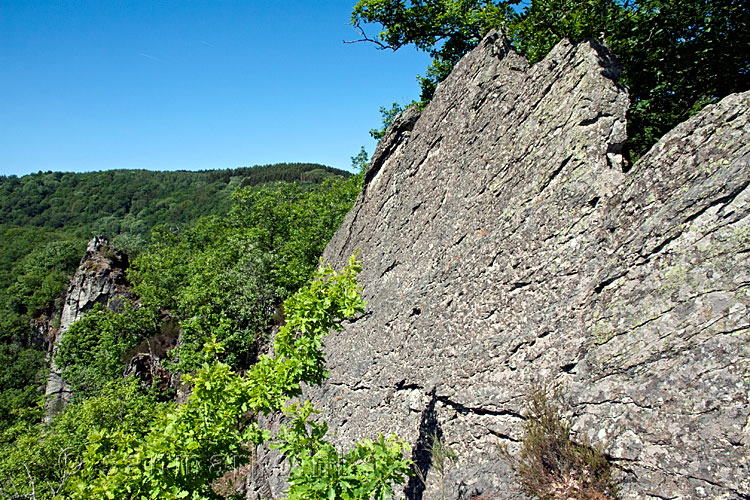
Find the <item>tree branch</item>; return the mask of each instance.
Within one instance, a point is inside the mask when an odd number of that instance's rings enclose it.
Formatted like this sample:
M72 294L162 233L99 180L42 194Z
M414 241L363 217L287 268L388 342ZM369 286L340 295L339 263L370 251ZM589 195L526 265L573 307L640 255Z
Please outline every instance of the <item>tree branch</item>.
M358 22L352 26L359 32L362 37L361 39L353 40L349 41L345 40L342 43L349 44L364 42L368 42L374 44L378 50L384 50L389 49L395 51L400 47L396 46L396 47L383 43L379 40L370 38L365 32L361 26L359 22Z

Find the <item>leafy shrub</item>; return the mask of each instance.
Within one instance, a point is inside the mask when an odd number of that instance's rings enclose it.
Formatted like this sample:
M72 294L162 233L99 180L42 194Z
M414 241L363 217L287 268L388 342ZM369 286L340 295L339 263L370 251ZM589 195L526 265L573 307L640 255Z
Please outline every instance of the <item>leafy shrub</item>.
M331 443L323 440L328 429L326 422L315 422L307 420L314 411L309 401L301 405L291 405L286 410L293 422L291 427L283 426L281 432L275 437L278 441L271 446L281 450L290 461L291 468L288 480L290 487L287 493L290 500L350 500L371 499L384 500L391 495L393 483L402 484L409 473L411 462L404 458L404 452L408 451L404 443L394 437L386 439L381 434L376 441L365 439L359 442L349 452L339 452Z
M155 416L147 427L106 429L96 428L86 436L87 445L66 489L68 499L104 498L217 499L222 497L214 489L215 482L228 471L249 462L253 447L271 438L267 431L261 431L253 419L256 414L284 410L295 416L293 427L285 428L277 437L278 445L292 462L290 498L303 499L331 498L350 499L386 498L391 492L392 483L403 482L409 463L403 457L404 444L394 438L360 442L350 453L340 454L324 440L326 424L308 422L313 407L308 403L287 406L289 398L301 395L301 383L318 384L326 377L321 339L332 329L339 329L343 320L363 311L364 307L356 280L360 265L352 258L346 269L337 273L329 267L320 269L312 283L285 301L288 320L279 333L274 344L276 357L262 356L243 378L226 364L215 360L215 355L224 348L213 339L204 347L204 362L194 375L184 378L192 387L192 394L184 405L166 405L167 410Z
M132 303L126 302L121 312L115 312L97 305L92 311L71 325L62 338L55 356L57 366L63 367L63 377L71 386L77 397L85 397L94 395L109 382L118 380L122 377L126 362L125 355L133 346L157 333L160 322L159 316L152 308L136 308Z
M88 447L95 448L99 454L105 455L111 452L115 436L126 430L136 436L144 434L151 424L169 405L157 402L152 395L142 393L136 380L132 379L123 382L107 384L96 397L72 404L48 427L38 423L32 425L19 421L12 427L0 434L0 477L5 478L0 485L0 498L24 498L32 500L40 500L68 498L66 493L80 472L84 455ZM105 440L91 441L92 436L110 436Z

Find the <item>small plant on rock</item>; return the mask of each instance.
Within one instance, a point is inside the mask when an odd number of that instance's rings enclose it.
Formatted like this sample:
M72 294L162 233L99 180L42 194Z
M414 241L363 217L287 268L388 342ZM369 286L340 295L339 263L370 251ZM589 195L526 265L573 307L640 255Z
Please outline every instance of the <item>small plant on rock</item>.
M530 398L524 428L526 434L517 458L513 457L506 450L502 451L515 470L521 489L526 493L545 500L615 500L617 489L613 478L611 465L603 454L601 448L593 447L587 443L576 443L570 438L571 427L561 416L559 408L551 400L545 387L535 389Z
M440 477L440 484L442 500L446 500L445 481L445 476L448 468L459 460L456 452L447 445L444 441L436 432L429 436L430 441L427 445L427 450L432 460L432 466L438 473ZM419 468L415 466L414 471L422 483L426 486L427 481L424 473Z

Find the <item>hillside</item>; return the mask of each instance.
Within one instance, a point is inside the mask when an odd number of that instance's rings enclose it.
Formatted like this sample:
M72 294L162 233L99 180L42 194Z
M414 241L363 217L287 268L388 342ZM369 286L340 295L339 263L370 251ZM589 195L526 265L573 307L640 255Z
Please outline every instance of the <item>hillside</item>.
M97 233L109 238L114 248L128 250L131 259L165 237L180 238L191 234L191 227L216 215L228 221L234 192L254 193L258 196L275 192L275 183L282 182L290 204L296 199L304 199L307 193L329 193L331 188L322 186L324 181L350 179L351 173L315 164L290 164L286 163L233 170L158 172L135 170L121 170L75 174L54 172L0 178L0 366L0 427L7 425L15 418L12 413L22 408L34 406L47 375L50 345L59 326L65 292L90 238ZM217 238L222 229L218 223L212 226ZM151 236L152 229L157 228L159 234L172 236ZM299 271L300 275L309 272L306 268Z
M120 170L84 173L47 172L18 177L0 177L0 290L4 291L0 307L0 338L7 338L28 322L28 317L40 314L65 287L89 239L97 233L109 238L114 246L134 254L145 249L149 243L151 229L158 225L175 230L189 225L200 217L228 212L231 205L231 195L235 189L281 181L296 183L306 190L328 179L349 176L348 172L316 164L284 163L250 168L190 172L186 171L160 172L137 170Z
M208 215L228 208L230 195L235 188L281 181L312 185L334 176L349 176L348 172L316 164L285 163L255 167L205 171L178 171L116 170L84 173L42 172L21 177L0 177L0 225L63 228L70 231L108 234L113 237L120 234L142 237L156 224L183 224L202 215Z

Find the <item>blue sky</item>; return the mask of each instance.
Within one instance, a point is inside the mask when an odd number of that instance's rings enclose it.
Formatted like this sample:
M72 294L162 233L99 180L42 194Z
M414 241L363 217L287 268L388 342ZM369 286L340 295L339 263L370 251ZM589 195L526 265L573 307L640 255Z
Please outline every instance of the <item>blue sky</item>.
M367 44L343 44L358 37L348 22L355 0L327 1L116 1L46 1L0 0L0 175L20 175L40 171L85 171L121 168L143 168L155 170L231 168L279 162L316 162L347 169L363 144L371 154L375 146L367 131L380 125L379 107L415 99L419 93L416 77L429 65L428 55L409 49L382 52Z

